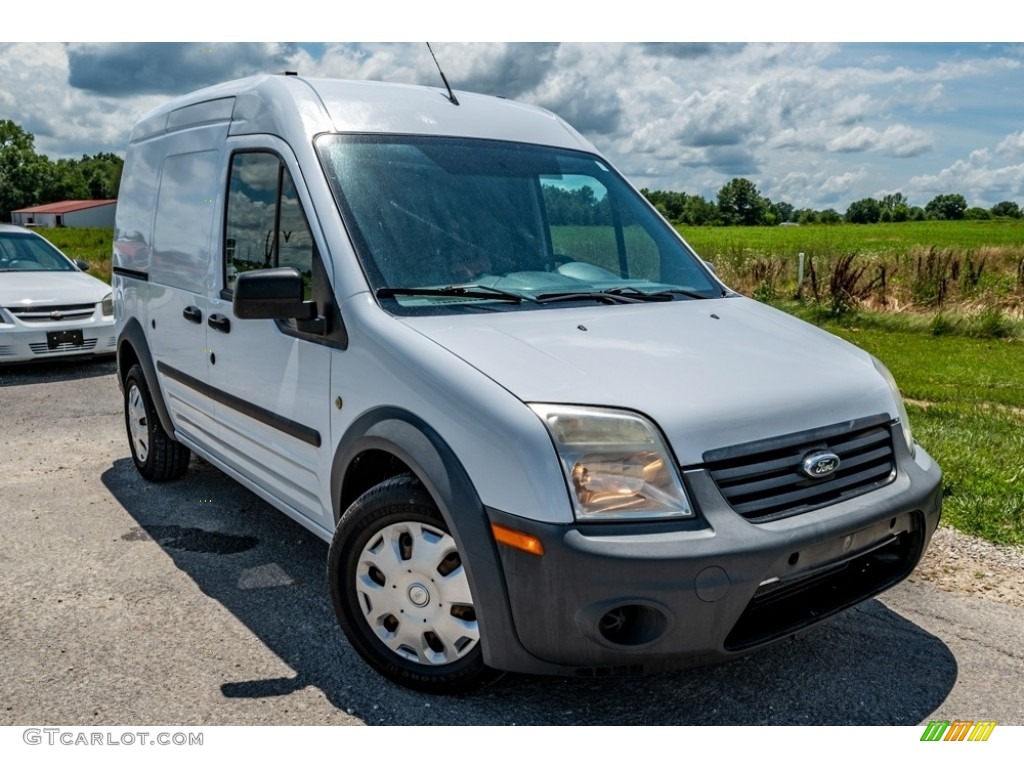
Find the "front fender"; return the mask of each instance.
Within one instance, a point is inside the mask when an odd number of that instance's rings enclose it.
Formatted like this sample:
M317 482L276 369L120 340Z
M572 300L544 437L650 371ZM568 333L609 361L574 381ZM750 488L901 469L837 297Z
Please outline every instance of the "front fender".
M473 596L481 636L485 664L498 669L554 673L558 670L528 654L519 641L511 616L505 580L485 509L462 463L436 430L415 414L399 408L385 407L368 412L356 420L341 439L332 465L331 494L335 526L343 513L340 502L345 496L345 484L353 460L366 451L383 451L402 461L417 477L435 501L462 555Z

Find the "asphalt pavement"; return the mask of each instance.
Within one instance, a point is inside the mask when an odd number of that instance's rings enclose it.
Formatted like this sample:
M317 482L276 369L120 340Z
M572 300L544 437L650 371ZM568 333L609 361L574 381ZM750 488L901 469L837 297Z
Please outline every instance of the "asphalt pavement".
M728 664L642 678L584 680L508 675L472 696L440 697L412 692L389 683L369 669L347 644L335 621L326 586L327 545L211 466L195 458L183 480L156 486L138 476L130 458L114 364L108 360L0 368L0 725L446 724L907 725L935 719L995 720L1002 725L1024 723L1024 609L978 597L944 592L927 583L908 582L846 613L807 635Z

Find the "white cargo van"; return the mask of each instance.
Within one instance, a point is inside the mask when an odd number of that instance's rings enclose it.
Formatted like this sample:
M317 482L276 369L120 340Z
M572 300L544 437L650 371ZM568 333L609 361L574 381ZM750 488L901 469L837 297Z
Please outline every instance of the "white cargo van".
M242 79L184 96L147 115L132 130L117 209L113 272L120 376L131 452L141 475L154 482L180 478L193 450L330 544L328 581L337 616L352 646L381 673L406 685L443 692L471 687L496 670L587 676L642 673L728 659L803 630L903 580L917 564L940 517L940 469L913 439L897 387L878 360L839 339L729 290L584 137L546 110L504 100L422 87L281 76Z

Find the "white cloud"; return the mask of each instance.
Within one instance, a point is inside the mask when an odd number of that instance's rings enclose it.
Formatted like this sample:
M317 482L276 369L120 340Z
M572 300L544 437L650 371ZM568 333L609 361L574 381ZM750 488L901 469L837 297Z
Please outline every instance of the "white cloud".
M844 205L883 188L911 191L907 178L919 187L958 186L953 167L959 157L979 190L985 178L1000 190L1013 188L1013 167L1024 155L1024 132L987 136L978 120L954 131L992 78L1015 74L1022 64L1012 48L992 51L978 48L904 56L907 46L873 47L858 59L858 50L836 44L784 43L635 44L615 43L506 44L438 43L433 47L453 87L511 97L549 108L567 119L639 185L698 193L710 198L734 175L746 175L770 197L802 206ZM189 45L152 50L136 46L25 44L0 46L0 112L37 134L37 149L56 157L101 151L123 151L132 122L166 97L138 93L158 87L175 95L209 79L294 68L304 75L420 83L440 87L440 77L423 43L324 44L310 51L288 43L225 46L218 61L206 64ZM989 146L988 157L970 155L971 147ZM157 58L162 80L142 74L147 66L155 71ZM1015 107L993 100L993 105L1010 113Z
M996 148L996 152L1001 155L1007 155L1012 156L1024 153L1024 130L1006 136Z
M911 157L930 150L934 144L926 133L902 124L887 126L884 131L880 132L868 126L858 126L828 142L825 148L834 152L855 152L876 151L894 157Z

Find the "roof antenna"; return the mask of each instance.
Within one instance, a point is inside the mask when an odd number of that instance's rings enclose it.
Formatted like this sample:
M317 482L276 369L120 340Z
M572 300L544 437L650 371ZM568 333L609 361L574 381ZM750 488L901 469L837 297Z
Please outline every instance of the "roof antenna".
M455 96L447 80L433 51L429 42L425 43L437 67L442 80L448 92L448 100L454 105L458 106L459 102Z

